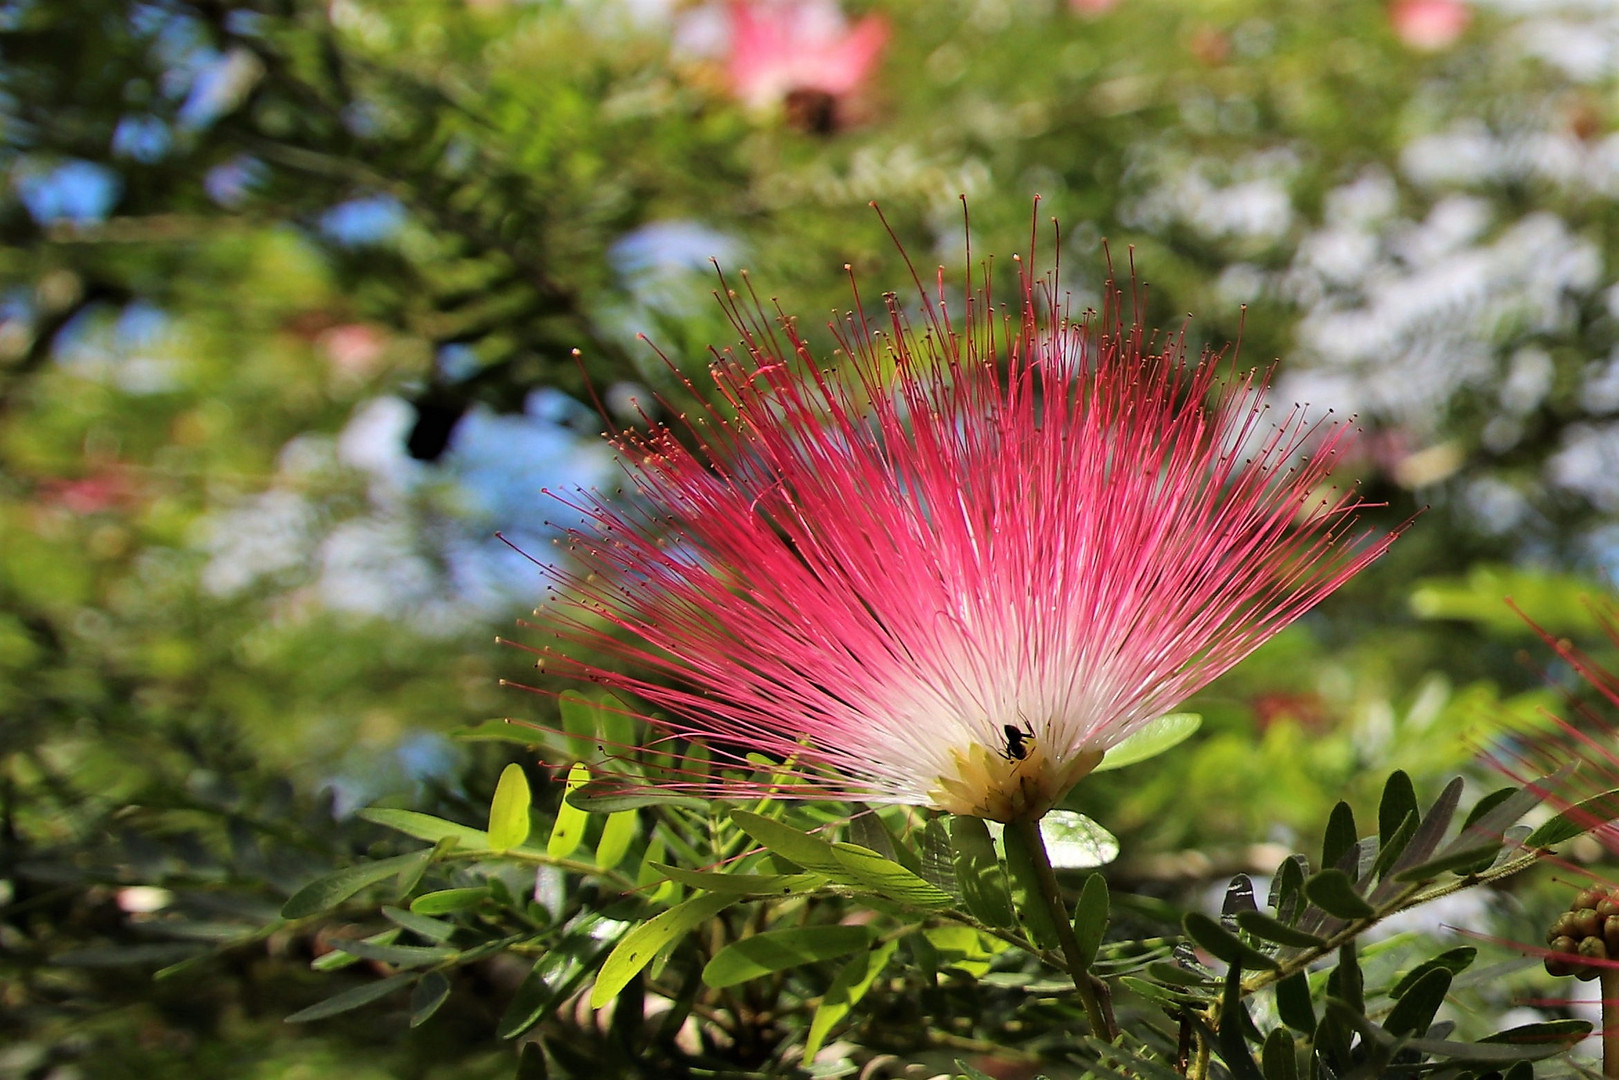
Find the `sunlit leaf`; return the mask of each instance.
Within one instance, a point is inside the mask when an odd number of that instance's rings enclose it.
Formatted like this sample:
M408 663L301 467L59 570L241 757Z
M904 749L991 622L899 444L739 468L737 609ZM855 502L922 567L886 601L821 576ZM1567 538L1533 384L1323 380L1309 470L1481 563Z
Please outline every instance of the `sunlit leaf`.
M493 851L502 852L522 845L528 837L531 826L530 810L532 799L529 782L522 766L512 762L506 766L500 775L490 808L488 830L488 844Z
M553 858L562 859L572 855L583 842L590 815L571 804L565 797L558 808L552 831L547 843L547 854ZM588 766L581 762L576 762L569 770L565 791L571 793L587 783L590 775Z
M694 928L738 901L736 895L705 893L692 898L637 926L622 938L602 966L590 997L590 1007L600 1009L612 1000L657 954Z
M1172 713L1156 718L1107 751L1102 761L1092 772L1103 772L1131 765L1158 755L1174 747L1197 731L1201 724L1202 715L1193 713Z

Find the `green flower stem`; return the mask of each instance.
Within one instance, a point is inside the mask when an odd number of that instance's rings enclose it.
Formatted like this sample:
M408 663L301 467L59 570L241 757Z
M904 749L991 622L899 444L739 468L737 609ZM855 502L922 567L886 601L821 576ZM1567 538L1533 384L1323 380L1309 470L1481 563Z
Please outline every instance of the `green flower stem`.
M1051 863L1037 818L1022 818L1007 824L1006 828L1017 831L1035 866L1041 895L1034 902L1045 902L1056 927L1064 962L1083 1004L1093 1033L1111 1043L1117 1039L1118 1032L1109 1009L1105 1008L1100 994L1106 994L1106 987L1083 967L1078 944L1073 928L1071 916L1062 897L1055 871Z
M1619 970L1603 967L1600 973L1601 1014L1603 1061L1603 1076L1609 1078L1619 1078Z

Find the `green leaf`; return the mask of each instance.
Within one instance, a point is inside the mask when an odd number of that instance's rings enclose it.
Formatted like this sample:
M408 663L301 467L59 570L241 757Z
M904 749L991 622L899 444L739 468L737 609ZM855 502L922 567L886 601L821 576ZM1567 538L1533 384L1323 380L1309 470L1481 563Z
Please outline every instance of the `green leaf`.
M1244 911L1237 914L1236 919L1238 926L1244 931L1258 938L1279 945L1298 948L1309 948L1325 944L1325 939L1313 934L1285 924L1259 911Z
M1313 1009L1307 973L1298 970L1278 981L1275 987L1277 1013L1282 1022L1292 1029L1308 1036L1314 1036L1317 1024Z
M400 968L417 967L452 959L460 955L459 950L438 946L414 946L380 945L361 940L339 939L332 940L333 947L343 953L363 959L389 964Z
M1089 869L1111 863L1120 851L1119 841L1108 830L1085 815L1072 811L1059 809L1050 811L1041 819L1039 826L1047 846L1048 857L1055 869Z
M1346 801L1339 801L1331 813L1324 837L1321 864L1324 868L1334 868L1349 851L1355 847L1359 838L1352 809Z
M1197 731L1201 724L1201 715L1193 713L1172 713L1156 718L1107 751L1101 763L1092 772L1103 772L1131 765L1158 755L1174 747Z
M410 910L414 914L430 916L446 914L469 909L477 906L490 897L490 890L486 887L471 887L442 890L424 894L411 901Z
M1451 972L1443 967L1435 967L1407 986L1405 991L1383 1022L1383 1028L1391 1035L1398 1037L1409 1035L1420 1036L1427 1031L1450 989L1452 978Z
M968 911L983 924L999 928L1012 928L1017 922L1005 873L985 823L982 819L968 816L955 816L950 819L950 841L954 855L955 875Z
M768 974L850 954L869 948L875 932L867 926L818 925L763 932L730 944L713 957L704 968L701 976L705 985L715 989L722 989Z
M954 899L961 900L962 896L956 876L948 829L944 817L934 817L929 819L923 827L919 868L920 875L931 884L952 895Z
M1402 882L1420 882L1430 880L1446 872L1474 872L1487 866L1500 850L1501 842L1497 839L1484 844L1458 849L1447 849L1446 854L1416 866L1402 870L1394 877Z
M1248 945L1214 919L1200 912L1190 912L1183 918L1183 927L1188 937L1207 952L1228 964L1251 968L1259 967L1277 971L1280 967L1275 959Z
M1399 999L1419 980L1433 970L1442 969L1450 973L1453 977L1468 968L1476 958L1477 948L1470 946L1458 946L1442 953L1418 965L1400 979L1389 992L1391 998Z
M569 804L586 812L609 813L651 806L678 806L705 811L710 804L703 800L669 791L653 788L626 789L625 780L608 777L599 777L564 796Z
M814 871L839 881L846 881L847 874L831 844L771 818L745 811L733 809L730 815L731 822L773 853L807 870Z
M1041 948L1056 949L1060 943L1060 934L1042 890L1039 871L1020 830L1009 826L1003 831L1002 840L1006 854L1006 862L1014 888L1018 894L1017 910L1023 925L1031 937Z
M488 833L427 814L406 810L373 807L359 810L356 815L363 820L395 830L417 839L437 843L447 838L455 839L458 851L480 851L489 849Z
M1420 820L1420 808L1411 779L1404 770L1395 770L1386 780L1379 806L1379 830L1380 850L1390 847L1390 840L1402 826L1407 815L1415 815Z
M1415 833L1419 823L1418 813L1414 811L1408 813L1386 841L1381 841L1377 855L1367 876L1368 880L1381 878L1396 861L1407 846Z
M516 990L497 1024L496 1036L501 1039L511 1039L522 1035L542 1019L550 1002L551 989L543 973L549 965L548 958L543 957L533 965Z
M542 1047L538 1041L532 1041L523 1044L520 1051L518 1065L514 1080L549 1080L548 1064Z
M601 837L598 843L595 857L596 865L603 870L611 870L624 859L639 832L639 819L636 811L628 810L609 814L603 828Z
M1353 882L1342 870L1328 869L1319 872L1307 879L1304 886L1305 895L1320 908L1335 917L1349 920L1371 918L1375 916L1375 909L1357 892Z
M822 875L808 873L771 875L754 875L716 871L694 871L661 863L651 863L653 867L673 880L693 888L741 896L779 896L800 894L813 891L827 883Z
M877 944L874 948L856 955L841 969L822 998L813 1017L802 1053L803 1060L808 1062L813 1060L833 1027L860 1001L886 966L896 949L897 941L889 940Z
M657 954L694 928L712 918L736 902L738 898L733 895L706 893L692 898L665 911L634 928L622 938L602 966L590 997L591 1007L598 1009L610 1002Z
M420 851L352 866L318 878L302 887L285 902L280 913L285 919L299 919L329 910L371 885L416 868L429 851Z
M1104 937L1110 915L1110 896L1105 878L1100 873L1093 873L1086 879L1074 914L1074 930L1078 954L1069 960L1081 971L1089 971Z
M528 837L531 828L530 809L532 798L529 784L524 769L515 762L506 766L500 775L490 808L488 828L488 844L493 851L503 852L522 845Z
M1527 847L1546 848L1563 842L1619 817L1619 788L1614 788L1586 799L1563 811L1534 830L1525 841Z
M588 814L567 801L566 794L558 808L553 828L547 843L547 854L554 859L567 858L575 852L583 841L588 821ZM566 784L566 793L572 793L588 782L590 775L588 766L581 762L575 762L570 768Z
M410 1002L409 1027L414 1028L419 1027L435 1014L449 996L451 989L448 979L440 972L432 971L423 975L413 990Z
M416 981L417 977L414 973L403 973L371 983L352 988L285 1017L285 1023L305 1023L338 1015L374 1002Z
M575 690L568 690L558 696L558 705L566 740L566 752L576 763L591 760L595 757L595 740L601 725L598 716L600 707L597 702L585 694Z
M458 928L452 923L446 922L389 906L381 907L382 915L399 926L435 943L443 943L455 934Z
M1590 1021L1574 1019L1563 1019L1528 1024L1497 1032L1478 1041L1482 1043L1499 1044L1570 1044L1589 1036L1593 1026Z
M1267 1036L1263 1045L1261 1057L1261 1070L1265 1080L1299 1080L1296 1045L1294 1040L1285 1028L1275 1028Z
M943 908L953 905L953 897L897 863L884 858L876 852L853 844L835 843L832 848L839 863L851 878L882 896L910 906L924 908Z

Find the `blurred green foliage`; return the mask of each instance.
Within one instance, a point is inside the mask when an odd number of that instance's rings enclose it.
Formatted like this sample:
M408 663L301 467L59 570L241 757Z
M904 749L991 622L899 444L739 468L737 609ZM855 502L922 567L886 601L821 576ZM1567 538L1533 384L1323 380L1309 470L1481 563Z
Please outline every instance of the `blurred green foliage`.
M541 486L606 478L592 393L615 424L701 394L708 347L732 341L704 258L713 253L825 343L821 316L848 306L847 263L868 301L910 279L870 200L921 271L965 265L962 194L969 197L973 252L1005 273L1035 224L1059 217L1064 278L1082 309L1110 258L1149 283L1149 317L1216 348L1241 336L1241 363L1279 362L1280 390L1359 414L1363 452L1344 469L1388 508L1366 518L1377 529L1430 509L1384 563L1194 702L1206 727L1182 750L1081 786L1071 804L1121 837L1116 880L1175 903L1254 860L1253 844L1305 844L1341 798L1369 816L1389 770L1406 769L1426 801L1457 770L1489 785L1479 750L1582 691L1501 601L1508 594L1551 633L1601 640L1582 598L1614 565L1616 363L1614 66L1573 46L1617 31L1610 12L1479 7L1458 40L1424 52L1401 40L1394 8L1379 3L1133 0L1089 13L1042 0L870 3L893 33L871 78L820 126L733 101L720 62L692 43L724 9L686 4L316 0L4 0L0 9L0 752L0 1076L511 1075L514 1054L492 1036L526 978L507 956L469 967L441 1013L414 1030L401 1000L294 1029L280 1019L382 969L307 970L343 919L263 929L298 887L337 867L409 849L351 811L378 800L481 827L502 766L529 768L547 828L561 785L522 743L448 740L446 733L501 713L556 724L552 702L499 690L528 660L490 643L539 593L488 534L501 527L536 551L550 541ZM582 1023L548 1032L555 1045L612 1046L613 1033ZM591 893L568 899L570 918L612 902ZM910 1051L878 1025L866 1050Z

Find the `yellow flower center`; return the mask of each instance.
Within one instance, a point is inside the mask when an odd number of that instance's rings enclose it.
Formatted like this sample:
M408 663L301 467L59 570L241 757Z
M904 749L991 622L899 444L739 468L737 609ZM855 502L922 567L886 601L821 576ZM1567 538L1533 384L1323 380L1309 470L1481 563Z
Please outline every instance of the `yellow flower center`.
M1039 817L1052 808L1070 788L1103 761L1104 750L1084 750L1061 763L1046 753L1040 741L1030 739L1017 744L1023 755L998 752L982 744L952 751L955 773L940 776L929 794L933 807L949 813L974 816L1002 822Z

